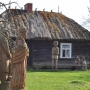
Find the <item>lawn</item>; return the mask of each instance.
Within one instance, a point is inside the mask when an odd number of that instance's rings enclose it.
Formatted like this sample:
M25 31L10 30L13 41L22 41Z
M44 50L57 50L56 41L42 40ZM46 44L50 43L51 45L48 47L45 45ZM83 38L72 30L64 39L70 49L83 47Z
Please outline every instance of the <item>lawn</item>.
M34 70L36 69L27 71L27 82L26 86L28 90L90 90L90 70L84 71L77 71L61 70L57 71L59 72L54 72L50 70Z

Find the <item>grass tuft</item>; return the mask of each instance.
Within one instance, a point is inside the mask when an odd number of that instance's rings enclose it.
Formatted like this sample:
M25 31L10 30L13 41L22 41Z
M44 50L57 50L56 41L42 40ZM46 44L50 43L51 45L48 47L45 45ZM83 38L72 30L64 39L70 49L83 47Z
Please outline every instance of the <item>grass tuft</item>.
M69 83L74 84L81 84L81 85L85 84L85 82L79 81L72 81Z

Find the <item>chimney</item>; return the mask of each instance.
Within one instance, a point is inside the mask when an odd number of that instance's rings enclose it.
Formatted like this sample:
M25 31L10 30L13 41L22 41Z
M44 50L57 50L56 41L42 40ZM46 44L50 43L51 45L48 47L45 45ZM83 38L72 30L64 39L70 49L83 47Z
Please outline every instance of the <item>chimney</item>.
M24 5L24 9L29 13L32 13L32 5L33 7L32 3L28 3Z

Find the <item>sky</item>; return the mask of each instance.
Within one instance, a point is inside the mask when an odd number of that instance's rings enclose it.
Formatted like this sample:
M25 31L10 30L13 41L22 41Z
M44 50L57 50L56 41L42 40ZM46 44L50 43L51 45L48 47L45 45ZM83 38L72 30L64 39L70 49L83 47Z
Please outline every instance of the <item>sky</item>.
M17 2L19 5L19 6L24 8L24 5L27 3L33 3L33 9L34 11L37 7L37 10L41 10L42 11L45 7L45 11L49 11L53 10L53 12L58 12L58 6L59 8L59 12L63 12L61 13L72 19L76 21L77 23L82 24L83 20L86 18L87 18L88 14L88 11L87 6L90 6L89 0L2 0L2 3L6 3L5 4L9 3L9 1L13 2ZM11 8L15 8L16 5L18 9L19 8L16 4L12 4L11 7ZM3 10L5 9L1 10L0 9L0 14ZM84 19L83 18L84 16Z

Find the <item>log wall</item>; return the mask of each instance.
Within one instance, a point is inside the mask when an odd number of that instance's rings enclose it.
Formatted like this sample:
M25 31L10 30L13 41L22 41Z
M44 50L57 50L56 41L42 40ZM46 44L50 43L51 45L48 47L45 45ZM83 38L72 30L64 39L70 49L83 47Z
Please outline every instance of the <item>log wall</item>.
M32 41L28 41L28 46L30 50L30 55L28 59L28 66L32 66L31 67L33 66L35 68L51 68L52 59L51 57L52 53L53 41L47 40L30 40ZM74 40L76 41L72 40L69 41L65 40L59 40L59 44L58 46L60 49L60 43L72 43L72 58L66 59L68 58L61 59L59 55L59 61L58 65L59 63L59 68L70 68L74 66L75 66L75 57L77 56L81 56L79 57L85 56L88 64L88 66L90 66L89 62L90 58L89 60L90 54L90 46L88 42L89 41L83 41L83 40L81 41L77 40L79 41Z

